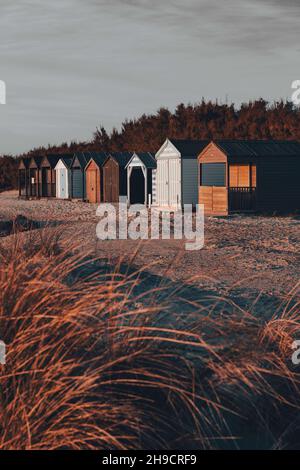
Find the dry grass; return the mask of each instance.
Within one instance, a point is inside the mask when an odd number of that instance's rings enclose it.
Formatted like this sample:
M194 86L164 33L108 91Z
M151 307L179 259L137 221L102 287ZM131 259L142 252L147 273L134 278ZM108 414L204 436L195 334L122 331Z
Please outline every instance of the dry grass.
M17 234L0 249L0 324L1 338L7 345L6 366L1 366L0 387L0 449L79 449L198 448L223 447L228 440L238 446L240 436L244 438L248 429L263 427L274 447L289 445L282 437L288 423L289 416L299 414L299 377L291 363L291 346L298 333L299 309L296 299L297 287L292 291L289 300L280 311L259 318L224 299L216 299L216 303L227 302L230 313L219 314L215 307L208 312L199 304L194 304L184 323L171 312L166 316L168 304L163 305L158 302L159 287L149 293L136 296L133 291L139 282L139 273L120 274L118 268L110 275L87 269L96 263L91 254L82 253L73 246L63 247L58 229L46 229L23 238Z

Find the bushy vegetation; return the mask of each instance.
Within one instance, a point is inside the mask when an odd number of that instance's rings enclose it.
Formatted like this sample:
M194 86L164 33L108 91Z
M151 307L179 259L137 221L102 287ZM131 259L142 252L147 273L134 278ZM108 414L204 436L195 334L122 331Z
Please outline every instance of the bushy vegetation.
M122 125L120 130L114 129L109 133L101 126L97 129L90 142L74 142L70 144L64 143L62 145L37 148L25 155L43 155L49 153L65 153L88 150L119 151L151 151L156 152L160 147L166 138L203 139L277 139L300 140L300 109L294 107L292 103L283 101L270 104L263 99L244 104L238 109L233 105L221 104L203 101L195 105L178 105L174 113L163 107L154 115L143 115L136 119L126 120Z
M18 187L18 175L17 171L18 165L18 160L12 157L8 156L0 157L0 192L4 190L15 189Z
M156 114L150 115L143 114L141 117L124 121L120 130L114 129L109 134L102 125L95 131L91 140L86 142L74 142L35 148L21 155L25 157L29 156L53 154L57 153L66 154L72 154L78 151L157 151L167 137L185 139L273 139L300 140L300 109L294 107L292 103L282 101L271 104L262 99L244 104L240 108L236 108L233 104L229 105L203 101L195 105L188 105L180 104L173 113L162 107ZM0 190L17 188L17 160L10 157L1 157L0 162Z

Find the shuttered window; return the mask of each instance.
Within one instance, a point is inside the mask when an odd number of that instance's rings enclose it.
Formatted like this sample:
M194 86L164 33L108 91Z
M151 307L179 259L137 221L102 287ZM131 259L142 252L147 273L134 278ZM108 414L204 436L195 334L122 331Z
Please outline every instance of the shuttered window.
M230 187L256 187L256 165L229 165L229 171Z
M206 163L200 165L201 186L207 186L226 187L226 163Z

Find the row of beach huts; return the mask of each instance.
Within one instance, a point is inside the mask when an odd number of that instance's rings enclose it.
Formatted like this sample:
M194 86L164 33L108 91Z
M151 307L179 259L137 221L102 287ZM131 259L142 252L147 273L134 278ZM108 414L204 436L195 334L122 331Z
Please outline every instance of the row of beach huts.
M300 143L296 141L274 141L230 140L204 141L167 139L156 154L149 152L124 152L118 153L100 152L80 152L70 155L48 155L43 157L21 158L19 166L19 197L24 198L41 198L78 199L92 203L117 203L120 197L126 198L129 204L142 204L177 210L188 204L204 204L206 215L227 215L234 212L293 212L300 209Z

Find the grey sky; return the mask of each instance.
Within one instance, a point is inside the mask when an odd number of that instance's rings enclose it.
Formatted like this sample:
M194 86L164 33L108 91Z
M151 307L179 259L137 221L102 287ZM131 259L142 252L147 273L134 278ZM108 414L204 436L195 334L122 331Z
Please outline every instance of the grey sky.
M36 146L65 141L89 139L97 125L103 124L109 131L114 125L118 127L125 118L137 117L141 114L155 112L161 105L173 109L179 102L196 102L203 98L225 100L226 96L236 103L262 96L270 100L291 97L291 81L300 78L299 29L300 1L284 0L84 0L0 0L0 79L7 83L7 106L0 105L0 153L18 153Z

